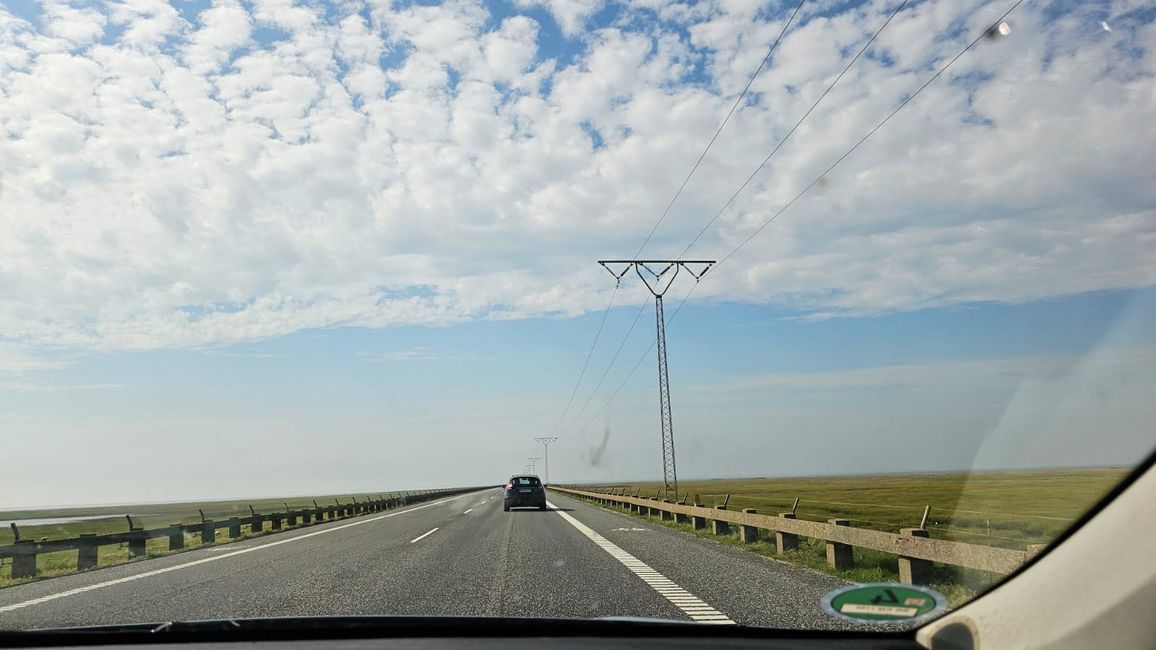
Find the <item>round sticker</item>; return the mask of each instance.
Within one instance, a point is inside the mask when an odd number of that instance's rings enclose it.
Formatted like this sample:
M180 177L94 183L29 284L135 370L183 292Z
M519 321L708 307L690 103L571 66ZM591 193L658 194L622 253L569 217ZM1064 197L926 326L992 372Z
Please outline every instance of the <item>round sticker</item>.
M946 608L946 598L933 590L918 586L895 583L868 583L849 586L830 593L823 597L822 604L825 611L841 619L859 623L881 624L896 623L907 623L936 615Z

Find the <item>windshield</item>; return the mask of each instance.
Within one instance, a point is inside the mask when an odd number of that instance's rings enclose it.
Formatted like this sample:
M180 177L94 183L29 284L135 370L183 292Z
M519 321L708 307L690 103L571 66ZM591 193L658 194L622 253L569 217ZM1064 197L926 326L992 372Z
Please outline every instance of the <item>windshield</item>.
M225 618L375 614L664 619L783 628L864 629L910 625L977 597L1043 551L1156 447L1156 129L1156 13L1139 3L908 0L670 2L650 0L6 0L0 3L0 630Z

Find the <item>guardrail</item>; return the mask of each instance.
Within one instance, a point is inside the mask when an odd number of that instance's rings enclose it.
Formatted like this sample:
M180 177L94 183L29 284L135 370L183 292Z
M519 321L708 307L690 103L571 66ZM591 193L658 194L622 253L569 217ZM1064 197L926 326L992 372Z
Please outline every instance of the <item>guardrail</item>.
M426 491L387 498L322 506L262 514L253 512L247 517L235 517L224 520L202 519L200 523L185 524L175 523L167 527L149 530L133 527L129 518L129 531L103 535L83 534L75 538L42 541L18 540L13 544L0 547L0 559L11 558L11 578L15 579L35 577L37 570L37 558L39 554L67 551L77 551L77 570L81 571L97 568L100 546L127 544L129 560L145 557L147 540L167 537L169 552L185 549L186 534L198 535L201 546L216 543L218 530L226 528L229 541L242 537L242 528L246 526L251 534L266 533L265 524L269 525L269 532L280 531L378 512L407 505L477 490L482 488L457 488Z
M1029 558L1043 549L1044 545L1030 545L1026 551L978 545L930 538L928 530L921 528L902 528L899 534L850 527L847 519L831 519L824 523L797 519L793 512L783 512L776 515L759 514L755 509L727 510L725 504L709 507L698 504L688 505L650 497L618 495L596 490L551 486L553 490L609 506L622 508L636 514L687 523L700 530L709 527L716 534L729 534L732 525L737 526L741 541L757 542L761 531L773 531L776 549L780 554L798 547L800 536L825 541L828 567L840 570L854 568L852 548L859 547L897 555L900 582L911 584L925 584L932 573L932 562L964 567L1000 574L1011 573Z

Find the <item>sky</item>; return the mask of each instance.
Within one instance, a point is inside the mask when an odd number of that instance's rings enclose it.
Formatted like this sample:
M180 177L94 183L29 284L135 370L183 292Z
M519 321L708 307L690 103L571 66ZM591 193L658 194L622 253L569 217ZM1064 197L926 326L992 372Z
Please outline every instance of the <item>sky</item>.
M722 260L700 280L680 273L665 299L673 416L680 477L767 476L1135 464L1156 445L1156 184L1151 181L1156 142L1156 12L1141 2L1022 2L1007 19L1010 33L980 40L923 90L919 89L1014 4L1009 1L805 1L770 58L758 67L798 4L760 1L460 0L445 2L237 0L127 0L119 2L0 0L0 445L0 507L360 492L498 483L542 453L532 437L554 435L549 469L553 481L653 480L661 477L653 302L637 276L615 281L595 260L632 257ZM672 197L733 105L735 110L675 201ZM824 91L897 8L891 21L827 95Z

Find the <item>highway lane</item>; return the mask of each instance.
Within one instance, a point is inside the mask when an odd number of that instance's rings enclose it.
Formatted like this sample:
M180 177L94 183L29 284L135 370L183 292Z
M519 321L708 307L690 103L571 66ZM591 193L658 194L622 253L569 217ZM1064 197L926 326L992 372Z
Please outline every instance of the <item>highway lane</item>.
M0 628L29 628L184 619L345 614L421 614L571 617L639 616L794 627L839 628L840 624L819 611L819 597L844 583L832 578L556 495L550 501L563 512L502 511L500 490L488 490L413 507L210 548L0 590Z

